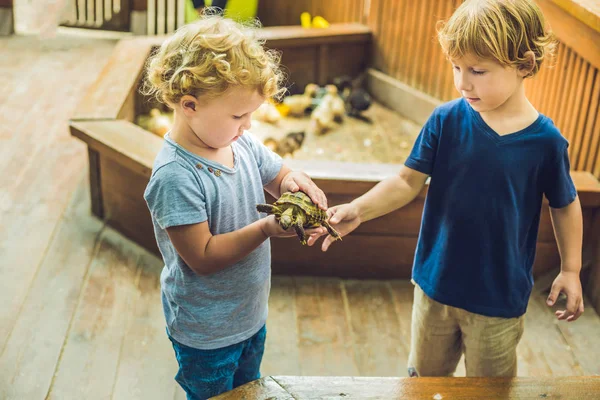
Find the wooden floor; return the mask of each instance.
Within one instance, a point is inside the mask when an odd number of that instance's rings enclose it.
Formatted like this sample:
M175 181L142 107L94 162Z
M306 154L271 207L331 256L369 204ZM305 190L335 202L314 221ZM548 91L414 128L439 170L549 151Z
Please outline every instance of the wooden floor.
M99 72L115 43L108 40L60 37L43 41L22 37L0 38L0 153L0 357L0 399L184 399L173 379L177 366L164 330L158 278L162 262L91 216L87 180L87 154L84 144L69 136L67 122L83 93ZM409 347L412 288L409 282L344 281L336 279L274 277L268 325L268 342L263 364L263 375L315 375L406 376L405 366ZM526 333L519 347L519 364L521 376L600 375L600 318L590 307L575 324L557 324L543 302L545 295L535 292L529 308Z

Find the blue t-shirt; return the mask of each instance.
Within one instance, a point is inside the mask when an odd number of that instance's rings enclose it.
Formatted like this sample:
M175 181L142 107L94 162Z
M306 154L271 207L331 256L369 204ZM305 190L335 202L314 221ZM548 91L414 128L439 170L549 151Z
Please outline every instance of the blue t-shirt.
M267 316L271 266L270 241L266 240L246 257L235 264L215 273L205 276L198 275L191 270L177 252L165 230L169 227L199 223L208 221L210 231L214 236L237 230L258 220L260 216L256 209L256 204L265 202L263 187L276 177L282 166L281 158L247 134L232 144L235 166L231 168L198 156L177 145L167 134L162 148L156 157L152 174L144 195L152 217L156 239L165 264L161 274L161 289L163 309L169 334L180 343L197 349L215 349L238 343L254 335L265 324Z
M569 174L568 143L550 119L540 114L536 121L523 130L507 135L498 135L464 99L457 99L436 108L424 126L405 165L410 168L431 176L413 267L413 279L428 296L441 303L486 316L512 318L525 313L533 284L532 267L535 255L542 200L546 196L551 207L560 208L569 205L576 197L576 190Z

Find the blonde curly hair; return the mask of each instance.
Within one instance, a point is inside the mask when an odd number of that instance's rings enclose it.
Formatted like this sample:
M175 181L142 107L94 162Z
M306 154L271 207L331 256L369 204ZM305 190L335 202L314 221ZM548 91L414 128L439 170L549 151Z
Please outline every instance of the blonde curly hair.
M261 96L267 98L280 97L285 90L282 86L284 77L279 65L280 55L275 51L263 48L264 41L258 40L254 34L259 25L257 21L250 25L244 25L217 15L206 13L200 20L182 27L163 43L156 53L149 58L146 64L146 76L141 91L145 95L154 97L160 102L172 107L185 95L191 95L197 97L214 98L222 95L233 86L255 87Z
M438 39L446 56L451 59L457 59L469 54L484 59L493 59L506 67L530 67L529 60L524 54L528 51L532 51L535 56L535 65L528 76L533 76L538 72L543 61L547 58L551 58L555 50L556 42L552 33L548 31L544 17L538 6L531 0L468 0L461 4L446 23L441 23L438 28Z

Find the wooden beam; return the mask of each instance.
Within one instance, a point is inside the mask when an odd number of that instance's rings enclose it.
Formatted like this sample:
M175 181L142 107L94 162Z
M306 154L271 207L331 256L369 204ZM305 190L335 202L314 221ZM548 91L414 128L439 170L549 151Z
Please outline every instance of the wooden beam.
M555 4L583 23L589 26L597 32L600 32L600 8L597 0L550 0Z
M441 105L442 101L416 89L388 75L374 69L367 69L367 84L368 90L377 101L406 117L420 124L424 124L427 120L436 106Z
M555 0L538 0L537 3L541 9L555 34L560 41L571 48L597 68L600 68L600 31L597 30L582 22L568 11L556 4Z
M269 376L242 386L231 391L215 397L215 400L224 400L246 398L270 398L303 400L319 398L341 398L346 397L354 399L370 398L445 399L468 398L511 398L518 399L557 398L594 399L600 390L600 376L572 377L516 378L485 378L435 377L406 378L380 377Z

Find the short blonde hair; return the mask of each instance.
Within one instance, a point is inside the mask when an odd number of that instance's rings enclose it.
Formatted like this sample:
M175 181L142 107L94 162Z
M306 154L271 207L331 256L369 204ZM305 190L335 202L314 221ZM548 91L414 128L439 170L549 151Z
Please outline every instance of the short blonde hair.
M255 87L261 96L266 98L279 97L285 89L281 87L284 77L279 67L280 54L272 50L266 50L263 46L263 41L256 39L255 32L258 27L258 22L247 26L219 16L206 13L200 20L182 27L163 43L159 50L148 59L146 66L146 77L141 92L146 95L155 97L158 101L170 105L177 104L184 95L212 98L218 97L234 86Z
M546 58L552 57L556 45L553 34L548 31L543 14L536 4L531 0L466 0L438 30L438 38L444 52L449 59L456 59L461 58L468 54L484 59L492 59L507 67L531 67L528 63L529 59L524 56L527 51L532 51L535 55L535 64L529 76L535 75Z

